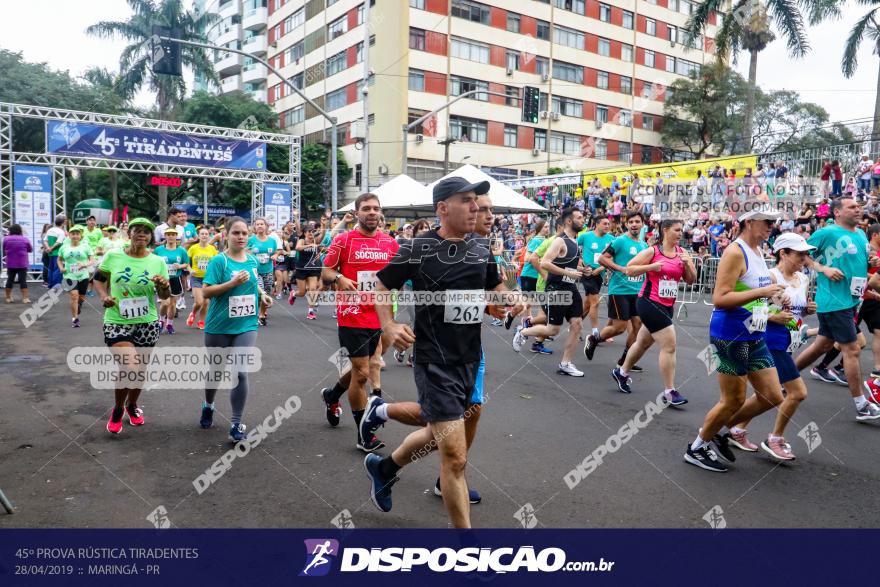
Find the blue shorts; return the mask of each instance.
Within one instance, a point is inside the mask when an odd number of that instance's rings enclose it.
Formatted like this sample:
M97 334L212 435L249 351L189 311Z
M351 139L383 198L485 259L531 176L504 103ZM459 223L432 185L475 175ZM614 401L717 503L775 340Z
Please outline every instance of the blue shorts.
M484 404L484 388L485 366L485 356L483 352L481 352L481 357L477 374L472 393L469 402L471 404Z
M710 336L710 342L714 349L715 365L719 373L734 376L744 376L749 373L769 368L774 368L774 360L763 339L753 340L726 340Z
M801 377L800 373L797 368L791 354L783 350L775 350L771 349L770 352L775 365L780 383L784 385L786 383L797 379Z

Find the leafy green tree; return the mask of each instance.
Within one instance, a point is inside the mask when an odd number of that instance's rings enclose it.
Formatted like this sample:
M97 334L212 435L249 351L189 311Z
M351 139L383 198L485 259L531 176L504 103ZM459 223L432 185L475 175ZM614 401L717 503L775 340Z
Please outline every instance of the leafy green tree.
M880 25L878 21L880 9L880 0L860 0L860 4L872 6L871 10L856 22L846 39L845 46L841 67L845 77L850 78L855 74L858 63L858 50L864 40L874 45L874 55L880 55ZM875 95L874 116L872 128L872 140L880 140L880 73L878 73L877 87Z
M330 191L330 151L329 146L322 144L305 145L302 149L301 178L301 188L303 212L307 209L314 209L322 206L329 209ZM337 182L341 186L351 178L352 170L348 165L341 150L337 150Z

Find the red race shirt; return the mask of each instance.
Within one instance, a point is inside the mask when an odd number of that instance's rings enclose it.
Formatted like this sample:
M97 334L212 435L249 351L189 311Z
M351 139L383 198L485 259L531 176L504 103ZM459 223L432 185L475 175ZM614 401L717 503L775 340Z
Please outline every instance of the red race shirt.
M374 291L377 285L376 272L385 267L398 251L399 245L394 239L382 232L378 232L373 236L367 236L355 229L337 236L331 243L324 261L324 266L336 269L345 277L357 283L360 291ZM338 326L346 327L380 329L380 323L373 304L352 303L341 296L337 303Z
M868 278L870 279L871 276L878 271L878 267L873 267L869 265L867 270L868 272ZM865 287L865 292L862 297L863 300L873 299L875 298L869 298L867 295L869 288ZM872 250L869 256L869 260L870 257L875 255L880 257L880 251L876 251L876 252Z

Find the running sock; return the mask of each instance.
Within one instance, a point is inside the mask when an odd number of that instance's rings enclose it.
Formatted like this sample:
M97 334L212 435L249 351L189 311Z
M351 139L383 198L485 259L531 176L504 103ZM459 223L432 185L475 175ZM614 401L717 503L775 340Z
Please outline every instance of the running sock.
M394 462L390 455L383 458L379 463L378 467L380 475L384 478L392 478L396 476L396 474L402 467Z
M737 426L735 426L731 428L731 433L740 434L746 433L746 429L741 428Z
M695 451L708 445L709 443L705 441L698 435L691 445L692 452Z
M352 412L354 420L355 420L356 426L360 427L359 426L363 417L365 410L359 410L355 411L353 410Z
M671 395L674 390L674 388L668 388L664 390L664 395L668 397Z
M619 364L622 365L627 355L629 348L627 345L624 349L620 359L619 360Z
M591 333L594 338L598 340L600 337L600 332L598 328L593 328Z
M783 438L782 436L778 436L771 434L768 435L768 440L771 441L778 441L782 439Z
M860 410L864 408L864 407L868 402L867 398L863 396L858 396L853 398L855 402L856 408Z
M840 355L840 351L837 349L832 349L825 354L823 358L817 366L820 369L827 369L832 362Z
M382 393L381 388L376 388L372 390L372 394L373 396L382 397Z
M203 408L209 408L212 410L216 409L215 408L215 404L213 402L209 403L207 401L203 401Z
M619 368L619 370L620 374L624 377L629 377L629 373L623 370L622 364Z
M388 421L389 417L388 416L388 404L384 403L378 407L375 411L377 417L384 421Z
M111 421L116 422L121 421L124 413L124 408L118 407L114 407L111 417Z
M331 403L337 403L341 397L346 391L346 388L342 386L338 380L331 391L330 397Z

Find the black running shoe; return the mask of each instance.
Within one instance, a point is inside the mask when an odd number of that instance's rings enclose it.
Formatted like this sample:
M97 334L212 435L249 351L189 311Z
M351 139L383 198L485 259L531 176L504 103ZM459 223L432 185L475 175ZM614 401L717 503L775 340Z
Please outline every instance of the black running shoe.
M342 412L340 402L332 403L328 400L328 395L332 392L332 388L323 388L321 394L325 404L326 412L325 412L328 423L333 427L335 427L339 425Z
M359 440L356 445L357 448L367 453L371 453L375 451L385 447L385 443L380 440L375 436L373 436L368 440Z
M598 341L592 334L588 336L583 349L584 354L587 359L591 361L593 358L596 347L598 343Z
M625 377L621 372L619 368L616 368L611 371L612 376L616 383L620 392L627 394L633 393L630 387L631 383L631 379L629 377Z
M504 322L504 326L506 330L510 330L514 318L513 314L509 313L505 316Z
M709 445L704 446L696 450L692 450L690 443L684 455L684 461L691 464L706 470L716 472L726 472L727 468L719 461L715 453Z
M730 447L729 442L730 434L728 433L723 435L717 434L713 437L712 442L717 450L718 455L730 464L736 460L736 456Z

